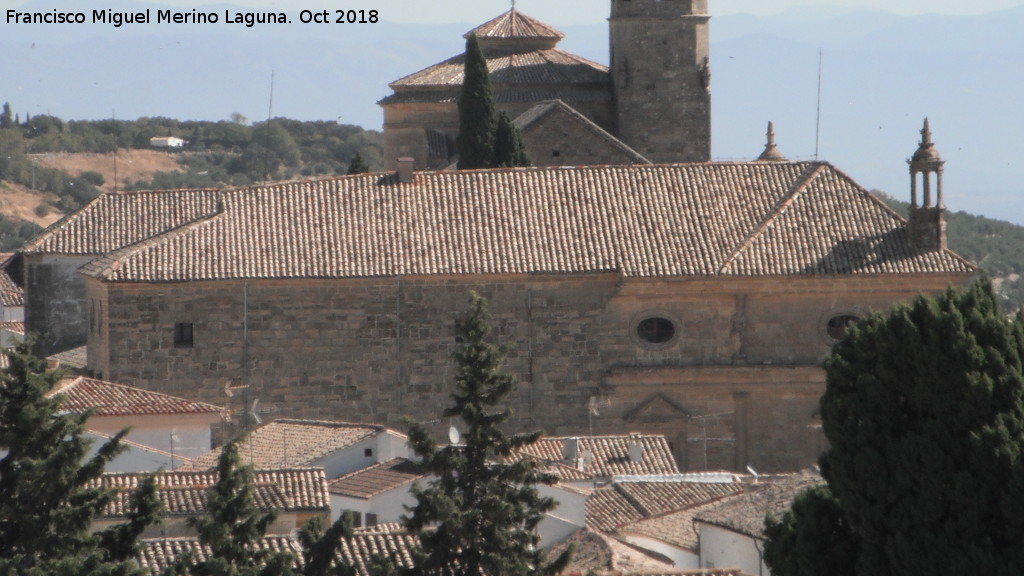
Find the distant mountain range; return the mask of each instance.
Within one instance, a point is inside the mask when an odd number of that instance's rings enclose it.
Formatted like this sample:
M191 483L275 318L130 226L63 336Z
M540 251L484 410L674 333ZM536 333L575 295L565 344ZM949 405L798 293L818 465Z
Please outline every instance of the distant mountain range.
M1024 7L976 17L901 16L820 8L769 17L725 16L712 19L713 153L716 159L751 159L762 151L766 121L775 121L779 148L794 159L818 156L833 163L866 187L884 190L898 199L910 195L905 161L914 151L923 117L930 116L936 143L946 162L947 203L953 208L1024 224L1024 190L1016 169L1024 148L1024 114L1020 112L1024 81ZM462 51L462 34L476 24L416 25L384 22L374 25L159 25L3 25L0 43L4 61L0 95L19 115L49 113L65 118L165 116L186 119L227 119L236 112L255 120L267 117L272 72L274 77L273 115L301 119L337 120L380 130L382 115L375 102L389 93L387 83ZM562 48L606 64L608 57L606 25L566 26ZM27 4L18 11L84 10L80 1L60 0ZM117 11L134 11L158 5L116 0L102 6ZM823 66L820 140L816 140L819 49ZM202 9L222 12L236 8L221 6Z

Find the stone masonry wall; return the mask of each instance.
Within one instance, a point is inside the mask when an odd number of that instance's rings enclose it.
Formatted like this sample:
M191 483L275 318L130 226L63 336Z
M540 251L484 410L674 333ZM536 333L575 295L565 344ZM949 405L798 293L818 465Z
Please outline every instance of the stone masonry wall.
M432 103L406 103L384 104L384 170L396 170L398 157L410 156L415 158L414 169L427 170L427 142L425 130L431 128L444 132L454 140L458 132L458 110L455 101ZM585 100L568 102L571 106L609 132L614 132L615 114L612 106L610 89L606 86L595 86L591 95ZM506 112L514 119L538 102L520 100L497 104L497 110Z
M25 278L25 310L26 332L37 335L36 352L43 356L85 345L88 322L86 311L84 281L76 270L94 258L85 256L39 255L26 255L24 268Z
M534 166L622 165L635 163L634 159L620 148L612 145L609 141L584 128L581 124L563 115L552 115L523 131L523 141Z
M443 432L449 424L439 416L448 403L453 379L454 319L464 314L467 292L473 288L489 299L498 338L513 346L506 367L520 379L511 426L519 430L541 428L551 435L636 432L665 433L684 469L792 470L813 464L824 445L816 419L817 401L824 387L820 365L833 343L826 330L829 317L860 314L965 281L955 277L821 277L648 280L606 274L583 276L534 275L479 278L425 277L356 280L219 282L172 285L102 285L89 280L89 299L106 300L109 335L90 333L90 369L111 380L240 409L258 395L264 419L283 416L377 422L402 429L402 416L411 415ZM666 318L676 329L667 343L649 344L637 335L638 324L649 317ZM194 323L194 347L175 348L172 335L177 321ZM247 385L253 392L226 397L223 387Z
M613 0L610 21L611 66L618 116L618 136L627 144L655 163L692 162L710 161L711 152L711 123L709 19L703 2L684 0Z

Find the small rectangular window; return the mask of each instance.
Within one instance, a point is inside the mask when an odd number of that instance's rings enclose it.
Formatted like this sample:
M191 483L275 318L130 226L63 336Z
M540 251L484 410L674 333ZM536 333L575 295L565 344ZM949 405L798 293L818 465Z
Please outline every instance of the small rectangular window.
M174 346L182 348L193 348L193 323L189 322L190 323L176 323L174 327Z
M375 526L378 524L378 519L377 514L367 513L365 516L365 525L367 528Z
M367 457L373 457L373 449L371 448L365 448L364 451L364 456Z

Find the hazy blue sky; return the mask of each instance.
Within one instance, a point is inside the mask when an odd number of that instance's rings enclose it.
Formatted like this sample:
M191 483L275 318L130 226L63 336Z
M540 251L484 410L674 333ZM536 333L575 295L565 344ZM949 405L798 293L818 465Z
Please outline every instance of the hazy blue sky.
M478 22L501 12L509 6L510 0L156 0L157 3L189 7L198 7L211 4L231 4L266 9L378 9L386 20L402 22L442 23L447 22ZM802 7L826 5L832 7L879 10L902 14L940 13L945 14L980 14L1024 4L1024 0L822 0L815 2L804 0L708 0L713 16L739 13L772 14ZM559 25L592 23L604 20L608 14L608 0L518 0L517 6L524 12L553 24ZM0 8L9 8L26 4L28 0L0 0ZM83 1L83 9L102 8L102 0Z

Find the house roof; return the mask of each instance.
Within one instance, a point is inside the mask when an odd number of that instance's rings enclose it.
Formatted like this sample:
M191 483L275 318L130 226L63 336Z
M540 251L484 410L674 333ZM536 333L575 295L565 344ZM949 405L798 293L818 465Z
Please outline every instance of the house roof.
M323 511L331 509L324 472L321 468L296 468L292 469L254 470L255 503L261 510L275 510L284 512ZM205 513L207 500L206 491L217 482L216 472L190 472L172 471L155 474L158 496L164 505L163 516L193 516ZM119 474L105 474L90 484L114 491L115 496L102 512L101 517L117 518L126 516L130 509L130 495L149 473L123 473Z
M403 531L400 532L356 529L351 539L342 539L342 543L336 557L352 564L356 569L357 576L370 576L374 573L371 569L375 556L393 556L399 566L408 566L412 564L411 551L416 545L415 537ZM172 565L176 556L182 553L191 551L196 554L196 559L200 561L205 560L210 552L208 548L204 547L195 538L175 538L171 539L145 540L137 557L142 568L155 575ZM301 544L297 536L266 537L257 543L257 548L278 551L291 551L301 563Z
M615 532L620 528L640 521L691 508L737 494L743 490L739 483L717 483L695 482L673 479L633 482L616 482L595 490L586 503L587 526L606 532Z
M737 568L709 568L685 570L678 569L670 558L656 552L639 547L614 537L589 530L580 530L563 543L553 546L547 557L551 558L562 552L569 544L575 547L573 556L563 574L592 574L601 576L746 576Z
M609 145L617 149L630 158L633 163L642 164L652 164L649 160L576 110L559 99L555 99L539 103L521 114L513 121L523 134L527 133L534 127L540 124L542 120L556 114L567 118Z
M699 550L699 535L693 522L696 516L719 504L719 500L643 519L620 526L615 532L625 537L634 536L640 536L666 543L674 547L685 550L695 551Z
M610 83L607 67L587 59L555 48L518 52L499 51L484 54L497 100L501 98L500 94L517 85L528 85L532 87L549 86L560 89L576 85L601 85ZM465 54L461 54L394 81L388 86L397 91L436 89L458 89L462 85L465 63ZM390 101L385 97L384 102Z
M27 243L21 251L32 254L96 255L107 253L169 231L201 218L209 216L217 211L219 192L213 189L121 192L104 193L77 211L56 222Z
M95 416L168 415L205 414L220 414L223 410L217 406L176 397L146 390L85 377L64 378L47 396L62 395L61 411L80 413L93 408Z
M407 275L564 274L611 272L633 277L741 276L930 273L970 273L975 267L950 251L918 252L909 242L905 220L827 162L761 163L736 163L525 168L416 173L414 182L400 183L394 174L371 174L261 186L222 192L222 212L97 259L82 268L82 274L111 282L165 282L238 279L343 278Z
M22 321L0 321L0 329L7 330L15 334L19 335L24 336L25 332L25 323Z
M7 307L11 307L24 306L24 293L21 287L19 287L10 274L6 267L0 267L0 305ZM1 254L0 259L6 262L11 256L4 258Z
M246 461L258 468L314 465L323 458L333 453L350 447L365 439L388 430L382 426L339 422L281 419L252 430L239 445L239 453L246 455ZM188 469L194 470L208 470L216 466L220 453L218 448L196 459Z
M767 514L779 518L790 508L794 496L800 491L825 482L819 473L809 471L799 473L774 477L761 477L756 484L748 486L745 492L708 509L695 516L696 521L718 526L756 538L764 539L764 521Z
M474 35L482 42L498 39L543 39L557 41L564 38L564 34L550 26L518 11L514 7L508 11L477 27L462 36L467 39Z
M404 458L396 458L340 477L331 481L328 488L331 494L363 499L369 499L377 495L406 485L426 477L419 467L413 462Z
M594 477L610 477L620 475L651 475L674 474L678 471L673 455L666 439L661 435L615 435L611 436L544 437L520 450L524 453L542 461L563 464ZM637 442L642 448L639 460L633 461L630 457L631 446ZM579 445L573 457L566 460L566 444L575 441Z
M78 370L84 370L87 366L87 346L85 345L60 352L47 356L47 360L56 361L58 365Z

